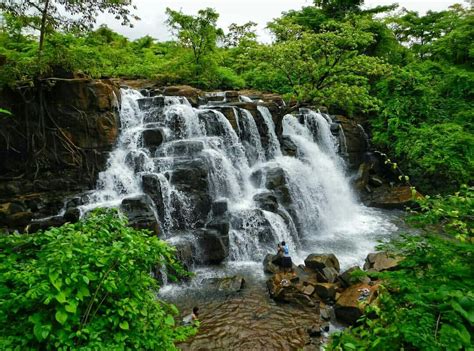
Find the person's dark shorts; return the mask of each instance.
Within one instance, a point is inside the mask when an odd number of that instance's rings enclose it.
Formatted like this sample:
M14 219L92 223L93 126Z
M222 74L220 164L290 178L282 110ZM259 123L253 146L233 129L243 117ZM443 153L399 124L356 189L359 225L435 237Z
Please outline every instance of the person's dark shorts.
M286 268L292 268L292 262L291 257L282 257L281 263L281 267Z

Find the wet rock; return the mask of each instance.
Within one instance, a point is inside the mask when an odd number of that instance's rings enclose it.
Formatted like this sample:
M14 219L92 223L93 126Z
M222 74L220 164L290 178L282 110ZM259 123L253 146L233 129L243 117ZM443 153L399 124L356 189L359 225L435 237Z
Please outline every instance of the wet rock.
M324 254L310 254L305 260L305 265L309 268L317 271L321 271L325 268L332 268L336 271L336 275L340 270L340 266L339 262L337 258L334 254L328 254L322 253Z
M320 308L320 318L326 321L332 320L331 319L333 315L333 312L331 308L330 307L325 305L321 305Z
M376 175L373 175L369 177L369 183L370 185L375 187L379 187L383 185L383 181L382 178Z
M335 314L338 320L351 325L355 324L357 320L361 317L366 306L374 301L378 294L379 284L370 285L363 283L362 283L351 286L343 291L337 299L336 304L334 308Z
M315 325L311 327L310 326L307 331L310 337L319 337L323 334L322 333L321 329L319 325Z
M312 307L317 307L316 303L307 295L300 291L301 288L296 285L292 280L294 277L290 274L282 273L278 273L273 275L271 279L267 280L267 286L270 296L277 301L287 302Z
M225 94L225 100L228 102L236 102L240 101L239 98L239 92L237 91L226 91Z
M337 281L338 273L338 272L335 268L331 267L326 267L321 270L316 270L316 274L318 281L323 282L333 283Z
M195 252L195 248L191 238L183 237L178 237L178 239L171 242L170 244L176 248L176 257L183 265L185 269L189 270L193 267Z
M126 198L122 202L120 208L124 213L128 217L130 225L138 229L147 229L153 231L157 236L159 232L159 226L157 221L155 217L154 205L151 199L148 195L137 195L137 196Z
M163 143L164 139L164 133L162 129L161 128L158 128L154 129L148 129L144 130L142 136L143 136L143 140L144 146L153 151L157 148Z
M282 138L281 148L283 155L292 157L296 157L297 153L297 147L296 145L290 137L286 135L283 135Z
M142 174L142 185L144 193L148 195L151 199L156 207L158 216L161 223L164 223L164 215L165 211L161 186L161 183L158 176L155 174Z
M52 227L57 227L61 226L67 222L67 220L62 216L56 216L49 218L46 220L38 220L36 221L34 220L27 226L25 231L29 233L35 233L38 231L42 230L46 230Z
M267 273L277 273L280 271L279 260L282 258L279 255L267 254L264 259L263 262L264 272Z
M385 252L380 252L376 253L370 253L366 258L364 266L364 270L371 271L377 271L392 270L396 268L402 259L402 257L398 256L391 255Z
M382 186L374 190L373 192L365 202L370 206L375 207L390 209L403 209L407 207L415 205L414 199L418 199L423 197L419 192L412 193L412 189L408 186L398 186L392 188L388 186Z
M244 288L245 284L245 279L239 275L235 275L235 276L219 278L207 278L202 280L201 285L208 286L219 291L229 293L234 293L240 291Z
M165 107L165 98L162 96L155 96L153 97L147 97L138 99L137 102L140 109L144 111L153 108L161 110Z
M212 205L212 212L213 216L222 216L227 213L228 209L228 204L227 200L216 200L218 201L214 201Z
M229 251L229 239L228 235L223 235L220 231L213 229L210 228L206 229L201 229L195 232L196 237L198 245L198 251L197 251L199 263L208 264L217 264L221 262L228 257Z
M266 174L266 181L265 186L266 184L267 189L275 191L274 193L279 201L285 208L289 209L292 205L292 201L287 181L287 177L285 172L282 168L278 167L268 168Z
M73 223L78 222L81 216L81 211L77 208L71 208L67 209L64 215L64 219L68 222Z
M336 292L336 285L331 283L319 283L315 285L315 291L316 293L321 299L322 300L326 302L332 302L335 300Z
M178 86L168 86L163 89L163 95L168 96L182 96L186 98L191 104L192 106L197 107L200 98L203 94L201 90L185 85L182 85Z
M264 210L277 213L278 209L278 202L276 196L271 192L263 192L256 194L253 198L258 207Z
M367 277L356 278L352 276L352 273L357 272L362 272L362 271L359 266L353 266L348 269L341 274L339 275L338 279L342 286L346 288L352 285L357 284L362 282L367 283L371 280Z

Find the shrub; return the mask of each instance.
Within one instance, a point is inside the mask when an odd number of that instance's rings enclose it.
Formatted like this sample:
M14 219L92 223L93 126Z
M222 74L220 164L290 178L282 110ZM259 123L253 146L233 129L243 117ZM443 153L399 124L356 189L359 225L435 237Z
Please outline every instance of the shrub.
M0 328L2 332L0 338L0 350L42 349L47 350L64 350L68 349L99 350L145 349L162 350L175 349L174 342L184 339L193 332L193 328L176 327L174 317L178 312L174 306L157 300L158 284L149 272L157 265L166 265L178 272L183 271L175 262L173 249L148 232L127 227L127 220L112 210L99 210L78 223L65 225L32 235L6 235L0 237Z

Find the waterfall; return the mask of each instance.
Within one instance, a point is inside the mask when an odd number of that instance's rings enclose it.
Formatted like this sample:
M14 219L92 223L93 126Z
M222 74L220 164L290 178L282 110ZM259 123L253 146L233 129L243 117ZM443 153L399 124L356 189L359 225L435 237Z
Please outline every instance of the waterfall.
M265 124L268 131L269 137L269 150L268 150L270 157L274 157L281 156L280 144L277 137L274 124L271 113L267 107L259 105L257 108L263 118Z
M322 240L344 236L344 240L350 240L350 235L385 230L381 217L357 203L345 175L344 163L338 153L338 140L330 133L331 119L306 108L300 111L300 118L290 115L285 116L282 121L284 135L292 140L297 150L296 157L283 156L271 114L268 108L259 105L257 109L262 118L257 120L248 110L232 107L236 124L233 128L228 118L217 107L193 108L184 97L145 97L133 89L122 89L120 116L122 126L116 146L110 154L106 170L100 173L96 189L81 207L82 212L86 212L96 207L119 207L123 200L134 196L146 194L152 199L153 210L159 219L162 233L168 240L178 243L189 242L197 255L206 250L201 245L212 237L220 244L228 241L228 261L260 261L266 253L274 251L278 242L285 241L292 247L295 257L310 250L320 251ZM338 248L352 256L351 249L341 244ZM359 237L360 246L368 243ZM267 150L262 147L266 140Z

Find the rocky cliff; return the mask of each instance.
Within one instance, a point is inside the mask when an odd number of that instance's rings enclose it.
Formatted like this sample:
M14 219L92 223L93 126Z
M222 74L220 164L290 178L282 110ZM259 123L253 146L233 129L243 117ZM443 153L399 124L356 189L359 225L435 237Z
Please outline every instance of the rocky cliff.
M59 212L68 196L92 188L95 184L98 172L103 170L108 154L115 142L119 129L118 105L120 97L119 86L109 80L73 79L52 79L41 82L40 87L25 87L14 90L5 90L0 92L0 106L10 110L14 115L0 119L0 228L24 230L33 220L53 215Z

